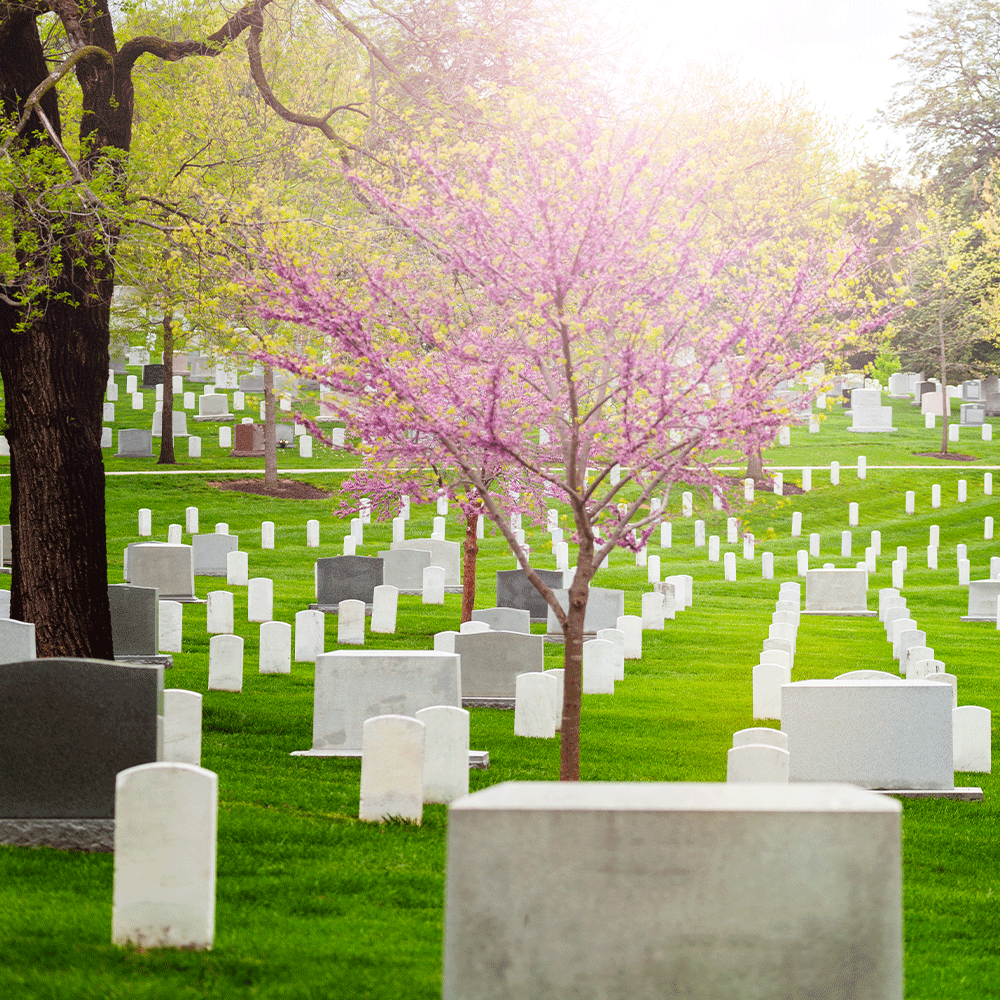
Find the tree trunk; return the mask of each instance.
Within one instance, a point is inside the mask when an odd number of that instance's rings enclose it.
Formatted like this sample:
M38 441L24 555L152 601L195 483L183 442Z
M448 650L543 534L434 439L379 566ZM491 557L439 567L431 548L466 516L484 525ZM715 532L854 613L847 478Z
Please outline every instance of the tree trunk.
M166 311L163 318L163 379L161 423L161 443L158 464L176 464L174 448L173 423L172 419L173 413L172 373L174 341L172 318L172 313Z
M948 416L949 404L947 392L947 375L946 348L943 319L943 306L939 304L938 323L940 375L941 379L942 407L942 441L940 454L945 456L948 452L948 429L949 423Z
M107 575L104 474L101 446L102 406L109 365L109 320L112 283L110 276L96 283L78 274L69 276L91 293L48 297L20 331L16 322L24 316L9 307L0 314L0 373L4 381L7 432L11 453L12 615L36 625L36 655L113 658Z
M564 635L564 679L563 710L560 734L560 781L579 781L580 744L579 740L582 697L582 667L584 626L590 581L593 576L593 543L584 537L580 545L576 572L569 591L567 619L563 629Z
M475 602L476 590L476 573L478 550L477 527L479 514L474 510L466 514L466 529L463 553L463 584L461 622L470 621Z
M753 479L755 483L764 481L765 477L762 462L762 455L761 450L757 447L748 457L748 464L744 479Z
M276 408L274 390L273 368L265 363L264 370L264 398L265 402L264 441L264 465L265 471L264 482L266 486L278 486L276 420Z

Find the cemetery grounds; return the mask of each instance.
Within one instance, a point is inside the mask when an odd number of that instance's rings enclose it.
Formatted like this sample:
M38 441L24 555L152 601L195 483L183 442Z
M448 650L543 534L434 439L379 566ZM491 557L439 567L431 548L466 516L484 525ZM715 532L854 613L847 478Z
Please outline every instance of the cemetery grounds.
M282 998L425 998L440 997L447 809L425 805L422 826L358 821L360 760L289 756L311 745L313 664L293 663L291 675L258 675L258 625L246 623L246 588L236 587L236 631L245 641L243 692L207 692L208 648L204 605L184 606L184 646L164 684L204 694L202 766L219 773L218 867L215 946L212 952L124 950L111 945L112 856L0 846L0 997L53 998ZM881 530L883 554L870 581L869 607L891 582L890 563L897 544L910 549L903 593L947 671L958 675L958 702L1000 710L997 676L1000 635L992 623L962 623L968 595L958 584L955 545L966 542L974 579L985 577L1000 544L983 540L984 516L997 516L996 498L983 495L983 471L1000 472L1000 441L985 443L970 429L950 448L976 461L942 461L914 455L939 449L940 437L907 402L893 402L896 434L850 434L840 407L827 411L819 435L794 427L791 445L768 452L764 464L784 470L786 484L800 484L802 466L813 467L811 492L780 497L760 492L747 510L739 487L733 511L757 540L755 558L743 560L742 545L725 545L727 513L696 497L695 513L737 558L737 582L724 583L722 566L693 544L693 521L681 517L681 484L669 497L674 546L660 551L654 534L648 552L662 556L662 574L691 573L695 603L659 632L644 632L642 660L630 661L614 695L584 695L581 726L581 778L588 781L724 781L732 732L752 725L751 680L781 581L796 580L796 552L814 531L821 534L821 561L851 566L862 559L871 529ZM956 785L981 785L983 802L902 799L905 996L914 1000L1000 998L1000 836L997 774L956 774ZM122 549L137 537L137 510L151 507L156 541L195 504L203 533L224 520L249 554L250 575L274 578L274 619L289 622L313 600L313 560L340 553L349 522L331 518L336 499L278 499L212 487L241 469L262 473L261 459L231 459L213 440L217 425L194 425L205 440L201 459L191 459L179 438L175 468L105 456L108 473L107 490L109 583L121 582ZM793 679L830 678L855 668L898 670L877 618L802 617ZM558 741L514 737L512 711L471 709L471 747L490 752L491 768L470 773L472 791L505 780L555 780L559 766ZM435 632L458 627L461 598L446 594L444 607L422 606L419 597L400 596L396 635L366 635L366 648L431 649ZM313 459L279 451L281 474L334 493L350 459L317 446ZM638 614L647 576L629 553L617 551L594 585L626 590L625 614ZM503 540L488 530L480 548L476 607L495 604L495 571L516 566ZM534 565L555 568L543 529L528 529ZM391 524L367 526L361 555L389 547ZM852 558L839 556L851 501L861 505ZM429 537L434 510L415 506L406 537ZM925 554L930 524L940 525L939 570L927 570ZM260 549L261 521L276 522L275 550ZM321 520L321 548L306 548L306 520ZM774 552L774 581L761 580L761 551ZM218 578L196 578L197 596L225 586ZM561 666L561 645L546 643L546 667ZM126 413L130 426L150 426L152 413ZM793 511L803 512L802 538L790 538ZM327 618L326 649L336 648L336 620ZM454 510L448 518L448 538L462 540ZM830 486L829 462L842 465L840 486ZM930 508L933 483L942 484L942 508ZM956 502L957 480L968 480L968 502ZM904 514L905 491L916 492L916 513ZM857 480L857 455L868 458L867 479ZM0 503L7 504L7 480L0 478Z

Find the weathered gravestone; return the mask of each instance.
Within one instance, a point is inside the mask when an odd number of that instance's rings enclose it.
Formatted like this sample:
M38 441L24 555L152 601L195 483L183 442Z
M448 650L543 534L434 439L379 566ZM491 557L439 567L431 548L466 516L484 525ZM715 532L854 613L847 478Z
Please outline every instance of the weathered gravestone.
M33 659L36 655L36 648L35 627L34 623L27 623L5 617L0 619L0 663L7 663L18 662ZM4 591L8 596L8 614L9 612L9 591Z
M118 450L115 457L132 458L152 458L152 429L136 428L123 428L118 431Z
M443 1000L496 1000L684 997L688 1000L773 1000L778 997L896 1000L902 998L901 804L889 798L846 786L565 782L508 782L480 791L451 804L448 821Z
M228 577L227 556L231 552L239 549L239 537L235 535L211 533L212 534L192 534L192 546L194 573L199 576Z
M802 614L811 615L863 616L875 616L877 612L867 610L867 572L863 569L833 569L808 570L806 576L806 606Z
M363 747L363 724L366 719L385 714L414 715L419 709L439 705L462 706L460 659L456 654L403 650L339 650L319 655L316 660L313 724L313 746L310 750L296 751L292 755L361 757ZM489 757L486 751L469 751L469 766L488 768Z
M454 636L454 651L461 656L461 679L462 705L514 708L516 690L516 679L519 674L544 670L544 638L540 635L530 635L514 632L488 631L479 633L461 633Z
M531 621L546 621L549 613L549 606L535 587L528 579L523 569L519 568L511 571L497 571L496 593L498 607L507 607L528 610ZM563 572L559 570L534 569L534 571L545 585L554 590L563 586L564 580Z
M262 424L237 424L234 429L234 445L230 453L230 457L264 457L264 441L265 429Z
M967 427L980 427L985 424L986 412L986 407L984 403L965 403L960 405L960 426Z
M161 364L145 364L142 368L142 384L143 388L152 388L158 385L162 385L164 381L164 366Z
M194 570L192 546L157 543L130 543L126 551L126 578L128 583L144 587L154 587L158 590L160 599L186 603L201 603L194 593Z
M424 550L430 552L431 557L429 565L443 567L445 571L445 592L456 593L461 592L461 544L442 539L417 538L390 543L390 549L394 550L403 548Z
M1000 596L1000 580L986 579L988 580L970 580L968 584L968 613L959 620L965 621L997 621L997 601Z
M256 375L246 375L239 378L239 390L244 393L264 394L264 377Z
M525 609L521 609L509 607L496 607L471 611L471 621L485 623L493 631L503 631L530 634L530 612Z
M380 550L377 555L383 562L383 583L397 588L399 594L418 596L422 594L423 570L431 564L431 554L428 550L399 548L390 550Z
M187 414L180 410L174 409L172 412L172 418L173 436L177 438L189 436L187 426ZM158 411L154 412L151 432L153 437L162 437L162 411Z
M114 660L121 662L161 664L167 670L173 666L172 656L159 654L159 602L157 588L127 584L115 584L108 587L111 617Z
M229 403L227 394L212 393L198 397L199 407L199 412L193 419L199 422L235 422L235 415L227 410Z
M0 842L28 846L51 846L63 849L109 851L113 849L116 774L130 767L158 760L162 749L163 666L129 665L95 660L51 658L0 665L0 837Z
M322 558L315 561L314 576L316 603L308 606L312 609L338 614L340 602L346 600L356 600L365 603L367 613L371 613L374 596L374 588L383 584L383 566L381 558L357 555Z
M584 633L595 633L602 628L616 628L618 617L624 615L624 591L590 586L585 614ZM550 636L562 635L562 631L553 610L548 608L547 631ZM569 607L569 589L553 589L554 596L564 611Z

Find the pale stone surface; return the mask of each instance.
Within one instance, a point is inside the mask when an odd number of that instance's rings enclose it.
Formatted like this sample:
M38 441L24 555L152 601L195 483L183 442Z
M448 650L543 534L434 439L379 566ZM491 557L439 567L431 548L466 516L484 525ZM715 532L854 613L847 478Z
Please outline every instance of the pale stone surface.
M481 622L487 624L491 630L518 632L529 635L531 620L529 611L525 609L505 607L472 610L472 621Z
M531 671L541 672L544 668L544 637L530 634L491 631L481 633L460 633L453 636L454 652L461 656L462 672L462 693L464 699L514 699L516 676Z
M425 725L423 780L423 803L449 803L468 794L469 786L469 744L470 716L467 710L449 705L437 705L418 710L414 716Z
M292 639L292 628L289 623L277 621L261 623L259 633L259 673L264 674L278 673L289 674L291 667Z
M362 726L364 719L393 712L410 715L423 708L443 704L461 707L462 690L459 655L428 651L351 649L324 653L317 657L313 717L313 749L299 753L326 755L356 756L362 751Z
M951 697L947 689L928 681L812 680L782 686L782 728L789 736L792 781L847 781L865 788L898 789L953 789Z
M771 662L763 662L754 666L752 672L752 718L757 719L782 719L782 685L790 683L790 668Z
M295 650L294 657L296 662L315 662L317 657L324 651L325 639L325 614L317 610L303 610L296 613L295 618Z
M668 581L664 581L654 584L654 592L658 593L663 595L663 610L664 618L670 620L675 620L676 614L678 607L677 592L679 587L683 587L681 583L675 579L673 582ZM679 610L683 610L683 605L682 603Z
M373 605L370 628L373 633L394 634L396 630L396 626L398 599L398 589L393 586L384 584L375 587L373 594Z
M596 635L597 639L611 642L615 647L616 651L615 672L615 680L624 680L625 642L625 637L623 632L617 628L607 628L599 630Z
M203 697L200 693L181 689L166 689L163 693L163 760L197 766L201 765L202 717Z
M957 708L957 676L942 670L936 670L924 676L924 681L942 684L950 688L952 696L952 707ZM936 663L941 661L935 661Z
M217 774L194 765L171 762L155 762L126 769L118 774L116 784L112 943L119 945L130 943L143 948L178 948L211 949L214 935L218 784Z
M871 680L891 682L896 681L900 681L902 679L885 671L867 669L859 669L838 675L835 680Z
M158 648L160 652L182 652L183 623L183 606L180 602L164 600L159 600Z
M792 665L791 653L775 648L770 649L766 648L760 652L759 659L759 663L775 663L784 667L790 672Z
M248 622L266 622L273 619L273 580L269 578L258 577L248 580Z
M735 553L727 551L724 555L724 579L728 582L736 582L736 562Z
M207 608L207 630L209 634L234 633L234 595L229 591L212 591L208 593Z
M547 676L544 671L517 674L515 685L515 708L514 731L515 735L536 738L552 738L555 734L555 712L554 708L555 686L555 679Z
M319 521L315 519L309 519L306 525L306 543L307 547L318 548L320 545L320 528Z
M646 560L647 576L647 583L655 584L660 581L661 567L661 557L656 555L648 555Z
M599 629L607 627L615 627L617 618L624 613L624 591L590 586L585 614L584 631L594 633ZM565 588L555 588L552 593L564 611L569 608L569 590ZM553 609L548 607L547 630L549 634L562 633Z
M617 652L614 644L605 640L594 639L583 642L582 689L584 694L613 694L615 682L615 664Z
M357 600L344 600L339 603L338 620L338 643L347 644L363 645L365 640L365 605L363 601Z
M499 784L454 803L449 814L443 1000L567 1000L683 998L690 1000L773 1000L788 997L834 1000L902 1000L901 807L897 801L847 786L556 782Z
M817 569L806 572L806 614L867 614L867 574L864 570L852 569Z
M893 654L900 664L900 673L906 673L907 652L910 647L916 647L923 648L927 638L925 630L911 629L904 629L899 632Z
M459 630L460 634L477 634L490 631L492 630L489 624L485 622L473 619L467 622L461 622Z
M242 637L226 634L213 635L210 640L208 690L216 690L238 692L242 691L244 642Z
M461 545L457 542L427 538L418 538L391 542L390 549L405 548L425 550L431 552L431 565L445 567L445 587L461 587Z
M248 553L238 550L234 550L226 553L226 578L228 586L248 586Z
M655 592L641 594L642 624L643 629L664 630L664 595Z
M390 818L402 818L418 824L422 821L423 793L424 723L412 717L390 714L367 718L363 725L363 741L359 819L367 821L382 822Z
M275 545L275 525L273 521L263 521L261 525L261 549L274 549Z
M624 634L624 653L625 659L642 659L642 620L640 616L632 615L622 615L617 618L615 627Z
M455 637L461 633L451 630L446 630L441 632L435 633L434 640L433 649L438 652L455 653Z
M912 631L917 629L917 623L912 617L897 617L892 621L889 633L889 638L892 648L892 654L894 659L899 659L899 654L900 636L905 631Z
M953 709L953 726L954 770L991 773L991 711L983 707L967 705Z
M733 748L748 745L768 745L787 750L788 742L787 734L778 729L763 727L751 727L737 731L733 735Z
M727 782L755 782L784 783L788 782L790 756L788 751L775 746L746 744L729 749L727 753Z
M0 663L15 663L36 658L36 647L35 624L23 622L3 617L0 621Z
M554 689L553 701L554 715L554 727L557 732L561 729L562 714L564 695L564 686L565 668L559 668L546 670L545 673L552 676L555 684Z
M422 576L423 585L422 604L444 604L444 597L446 582L446 571L444 567L433 565L424 568Z

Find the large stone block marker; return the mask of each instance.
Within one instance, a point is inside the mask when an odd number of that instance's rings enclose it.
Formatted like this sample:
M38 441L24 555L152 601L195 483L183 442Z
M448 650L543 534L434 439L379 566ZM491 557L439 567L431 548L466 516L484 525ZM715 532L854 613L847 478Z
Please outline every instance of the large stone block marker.
M449 812L443 1000L595 1000L599 998L715 1000L821 997L825 1000L900 1000L902 993L900 804L893 799L846 785L806 785L528 782L498 784L453 803Z

